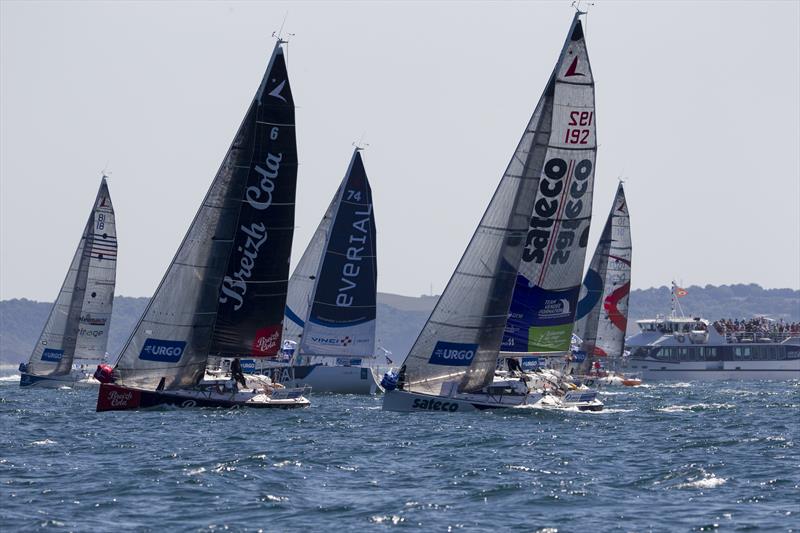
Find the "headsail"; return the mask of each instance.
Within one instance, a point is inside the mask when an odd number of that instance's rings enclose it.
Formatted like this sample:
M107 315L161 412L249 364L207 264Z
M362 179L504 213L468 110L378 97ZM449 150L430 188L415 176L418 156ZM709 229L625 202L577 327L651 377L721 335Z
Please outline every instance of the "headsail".
M283 328L283 339L299 344L311 305L316 285L316 281L325 251L329 232L338 207L342 188L344 184L342 182L334 195L324 215L289 280L287 300Z
M585 276L577 309L575 332L582 340L581 349L588 354L580 369L584 374L588 370L593 356L621 356L624 345L627 323L629 290L630 292L632 247L630 231L629 213L622 183L619 183L613 205L588 270Z
M568 170L566 161L560 168L557 161L576 159L568 124L572 111L579 114L593 104L591 75L586 54L581 23L576 15L553 73L514 154L480 223L446 288L405 361L401 376L405 390L439 395L444 382L456 382L460 391L478 391L492 380L521 258L534 252L530 225L537 188L551 193L559 186L553 184L554 176L561 180ZM587 180L584 172L592 170L583 164L580 173L581 184ZM587 133L585 140L594 146L593 126L590 137ZM588 79L589 95L583 94ZM578 84L572 81L577 75L581 78ZM578 132L577 143L585 138ZM547 179L540 179L544 172Z
M37 375L67 375L76 361L98 362L103 359L106 351L115 287L117 244L114 212L105 176L102 180L89 218L86 224L66 277L43 330L30 358L27 372Z
M356 149L333 204L335 208L330 220L327 213L320 226L328 226L323 255L319 264L314 287L305 316L305 324L298 351L302 355L373 356L375 344L377 277L376 231L371 190L359 149ZM312 238L311 246L317 245Z
M539 183L510 310L501 350L513 352L544 352L569 350L580 286L590 226L596 149L594 83L583 31L576 13L576 21L563 50L546 97L553 113L545 123L547 135L543 142L545 150L542 177Z
M216 176L170 266L123 350L115 369L118 382L152 389L164 378L166 389L193 385L203 375L208 355L274 355L279 349L288 282L289 259L293 234L297 160L293 103L283 49L280 40L275 46L265 74Z

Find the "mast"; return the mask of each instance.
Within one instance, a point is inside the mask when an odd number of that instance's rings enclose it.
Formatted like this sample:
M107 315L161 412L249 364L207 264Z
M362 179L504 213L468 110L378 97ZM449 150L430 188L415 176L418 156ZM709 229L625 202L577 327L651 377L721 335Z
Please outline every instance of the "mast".
M117 380L128 385L154 389L163 378L166 389L191 386L202 378L209 354L228 356L268 356L276 354L280 346L282 324L288 284L289 264L293 233L297 162L293 100L288 78L282 42L279 38L255 95L212 183L197 213L160 284L124 348L115 368Z
M64 281L35 347L29 359L28 372L37 375L64 375L70 373L73 363L77 360L100 361L105 354L115 286L117 246L114 214L105 174L102 179L91 211Z
M593 106L593 88L581 24L576 13L551 77L493 197L453 275L409 354L401 371L402 383L405 390L439 395L445 382L456 382L459 392L479 391L492 380L521 260L532 253L536 228L530 226L537 192L541 185L547 193L561 192L562 185L552 183L555 173L561 181L568 169L562 158L574 158L574 139L579 143L584 140L594 146L593 126L576 128L568 124L572 112L577 112L575 125L580 125L581 112ZM592 171L593 156L589 162L569 167L579 176L578 181L585 181ZM587 113L582 119L585 125L594 123L594 116Z

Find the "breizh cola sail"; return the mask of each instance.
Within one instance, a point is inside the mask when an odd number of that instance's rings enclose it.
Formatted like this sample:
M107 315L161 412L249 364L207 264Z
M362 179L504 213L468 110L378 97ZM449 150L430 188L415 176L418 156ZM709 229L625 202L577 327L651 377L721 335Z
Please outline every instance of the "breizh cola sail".
M576 12L555 67L514 154L466 250L448 284L402 366L398 376L387 375L382 381L387 389L383 409L399 411L438 410L446 412L513 407L552 402L563 405L563 398L548 393L537 378L494 377L512 302L519 302L519 321L514 330L526 350L546 342L560 346L570 335L583 265L583 255L591 217L591 197L596 149L594 84L580 14Z
M202 406L233 407L301 407L309 404L302 389L286 389L263 376L239 376L242 386L227 378L205 379L208 357L272 357L278 354L287 292L290 254L293 238L297 160L293 102L282 43L279 39L254 97L214 179L170 266L127 342L115 367L97 370L101 385L97 405L98 411L140 408L167 404L181 407Z

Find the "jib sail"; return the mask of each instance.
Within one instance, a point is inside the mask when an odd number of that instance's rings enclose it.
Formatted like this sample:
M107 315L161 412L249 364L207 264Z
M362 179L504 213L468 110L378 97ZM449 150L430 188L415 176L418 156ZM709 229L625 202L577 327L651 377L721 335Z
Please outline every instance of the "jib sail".
M305 315L305 323L298 351L302 355L354 356L369 357L374 355L375 342L377 278L376 230L371 190L359 149L355 149L349 167L335 198L332 219L324 218L320 226L328 226L324 254L320 258L314 286ZM310 246L315 246L313 238Z
M577 309L575 333L582 339L581 349L588 355L580 366L581 373L588 371L594 357L610 356L617 357L622 355L627 325L629 290L630 292L632 247L628 208L622 183L620 183L615 196L613 205L583 283Z
M541 141L542 157L539 168L541 176L529 222L502 347L503 352L547 352L568 350L573 329L590 226L596 149L594 83L581 24L577 16L545 96L547 115L543 123Z
M117 244L114 212L105 176L102 180L91 212L68 272L42 332L30 358L27 372L38 375L67 375L75 362L97 363L105 357L114 295L116 270Z
M125 384L146 387L156 387L163 377L165 388L179 388L193 384L203 376L208 354L227 356L268 356L276 354L280 346L282 324L287 292L289 263L293 233L297 161L293 102L283 50L280 40L275 47L264 76L216 176L171 264L124 349L115 369L116 378Z
M485 213L454 273L408 356L401 371L401 382L405 390L435 394L439 394L445 382L456 382L459 391L478 391L491 381L495 367L523 252L530 253L529 229L537 190L545 180L540 178L547 167L552 173L555 156L574 158L572 143L559 152L553 149L561 146L571 110L586 110L583 80L580 84L572 84L573 71L591 79L585 52L581 24L576 15L553 73L511 160ZM573 68L573 58L583 58L583 62ZM591 143L595 142L592 128Z

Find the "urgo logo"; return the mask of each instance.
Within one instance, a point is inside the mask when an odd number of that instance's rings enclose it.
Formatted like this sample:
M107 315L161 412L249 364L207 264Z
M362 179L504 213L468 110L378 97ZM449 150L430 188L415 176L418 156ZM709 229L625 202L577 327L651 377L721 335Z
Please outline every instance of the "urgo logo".
M455 343L443 341L438 341L428 362L432 364L451 366L469 366L473 359L478 348L478 344L473 344Z
M177 341L148 338L145 342L139 355L139 359L143 360L172 363L177 363L180 359L185 349L186 341Z
M49 362L57 363L61 361L65 351L56 349L46 348L43 352L41 358L42 361Z

